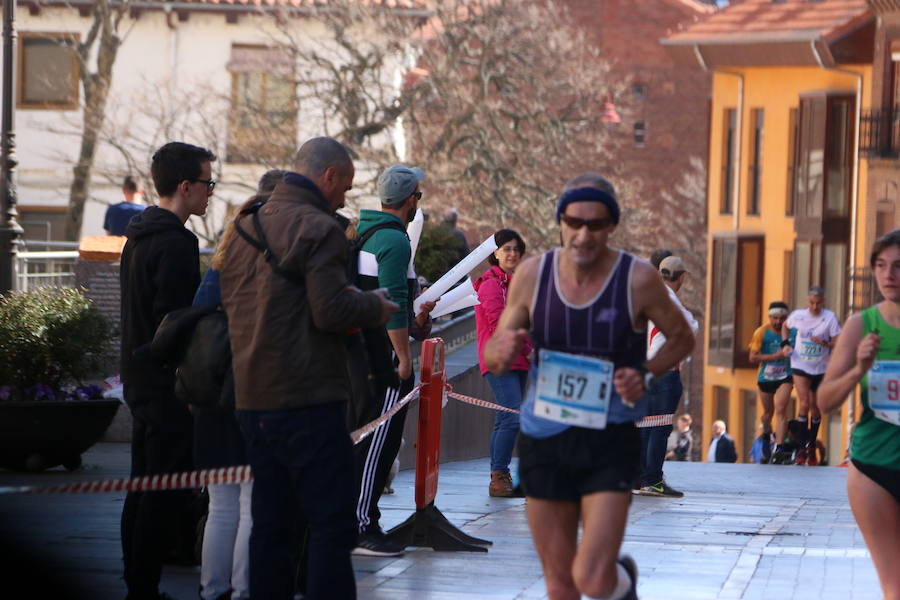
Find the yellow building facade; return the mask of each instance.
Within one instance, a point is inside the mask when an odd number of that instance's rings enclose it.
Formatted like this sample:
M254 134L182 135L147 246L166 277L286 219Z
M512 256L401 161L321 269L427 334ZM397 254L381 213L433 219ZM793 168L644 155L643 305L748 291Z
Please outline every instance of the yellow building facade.
M826 305L842 321L871 295L871 285L863 294L861 279L872 241L891 219L875 219L875 202L869 200L869 167L861 139L873 101L873 73L878 72L874 41L879 21L865 0L825 0L813 3L806 0L744 0L663 41L673 55L707 70L712 78L708 172L708 258L702 434L704 461L714 420L724 420L737 446L739 461L748 462L751 443L758 436L761 407L757 398L757 366L749 363L748 346L754 330L767 321L768 303L785 300L792 309L805 308L808 287L819 284L826 290ZM819 438L827 448L829 465L843 460L855 406L846 403L839 414L823 415ZM796 394L787 410L789 419L796 415Z

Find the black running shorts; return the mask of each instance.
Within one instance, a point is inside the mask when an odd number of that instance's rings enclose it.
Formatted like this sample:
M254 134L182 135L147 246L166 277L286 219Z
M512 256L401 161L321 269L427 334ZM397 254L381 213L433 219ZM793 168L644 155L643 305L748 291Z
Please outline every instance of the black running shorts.
M578 502L581 497L592 493L608 491L630 493L634 483L640 474L640 435L633 423L608 425L603 431L579 427L571 427L559 434L541 440L521 433L519 440L519 469L521 485L527 496L542 499Z
M818 374L814 375L798 369L792 369L792 375L797 376L804 377L810 380L810 387L811 391L816 392L824 377L824 374Z
M900 502L900 470L891 469L883 467L862 463L854 459L850 459L852 463L860 472L890 493L899 504Z
M757 381L758 388L765 393L774 394L781 385L787 383L791 383L793 377L789 376L781 380L775 381Z

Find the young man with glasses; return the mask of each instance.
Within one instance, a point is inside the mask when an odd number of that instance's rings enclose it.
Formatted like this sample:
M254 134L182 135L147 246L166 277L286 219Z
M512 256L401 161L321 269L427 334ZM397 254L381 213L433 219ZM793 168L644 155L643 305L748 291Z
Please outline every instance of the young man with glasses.
M382 210L361 210L357 232L362 245L359 253L357 284L363 290L386 288L391 299L399 305L386 324L362 329L373 383L372 397L355 400L363 407L358 411L359 427L387 412L414 387L409 335L422 339L427 335L428 315L435 304L427 303L417 317L412 316L412 303L419 285L411 261L411 249L406 227L415 215L421 195L418 184L424 177L423 170L394 164L379 175L377 184ZM399 556L404 549L388 539L380 528L378 502L386 484L390 468L400 448L406 413L405 407L355 448L357 476L361 485L356 509L359 537L354 554L372 556Z
M528 500L526 511L551 598L602 598L617 600L636 598L637 567L632 559L618 554L624 533L632 486L640 471L640 437L634 423L646 414L644 394L649 383L677 365L693 348L694 337L680 310L673 303L657 272L648 264L608 245L608 239L619 221L620 210L613 186L603 176L587 173L569 181L558 201L556 215L561 225L562 247L522 262L512 280L508 302L495 333L485 346L485 362L492 373L503 374L520 352L527 335L536 348L521 417L519 476ZM653 359L646 360L646 327L651 319L667 339ZM584 529L579 543L579 523Z
M151 174L159 199L158 205L148 207L131 221L125 232L127 240L122 253L120 268L121 302L121 374L126 402L133 416L131 477L188 471L192 469L192 418L186 406L174 397L175 369L135 358L134 350L150 342L162 318L171 311L190 306L200 281L198 239L184 226L190 215L204 215L212 192L211 163L217 159L209 150L181 142L172 142L162 146L152 157ZM121 525L125 578L129 600L165 598L158 590L163 559L171 544L173 527L191 492L128 492L124 503Z

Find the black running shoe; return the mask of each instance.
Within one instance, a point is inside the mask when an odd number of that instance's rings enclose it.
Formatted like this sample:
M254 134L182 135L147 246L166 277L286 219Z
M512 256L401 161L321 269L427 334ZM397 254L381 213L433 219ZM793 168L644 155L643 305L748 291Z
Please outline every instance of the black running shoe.
M664 480L652 485L641 487L637 493L641 495L661 497L667 497L680 498L684 496L684 493L673 488L668 485Z
M770 462L770 464L784 464L789 457L790 453L787 451L779 444L774 447L773 450Z
M358 556L391 557L396 557L403 556L404 552L404 547L389 540L385 533L379 531L371 531L360 535L356 547L352 553Z
M638 600L637 592L636 591L637 587L638 569L635 561L630 555L624 554L620 556L618 561L625 569L629 574L631 581L631 585L627 594L623 598L623 600Z

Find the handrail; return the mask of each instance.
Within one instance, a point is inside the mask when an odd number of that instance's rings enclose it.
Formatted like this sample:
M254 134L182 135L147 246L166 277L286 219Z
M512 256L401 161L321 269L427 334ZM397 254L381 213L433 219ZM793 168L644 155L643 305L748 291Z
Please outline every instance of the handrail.
M80 253L76 250L74 251L29 251L17 253L17 257L24 260L35 259L46 259L50 260L57 259L77 259Z

